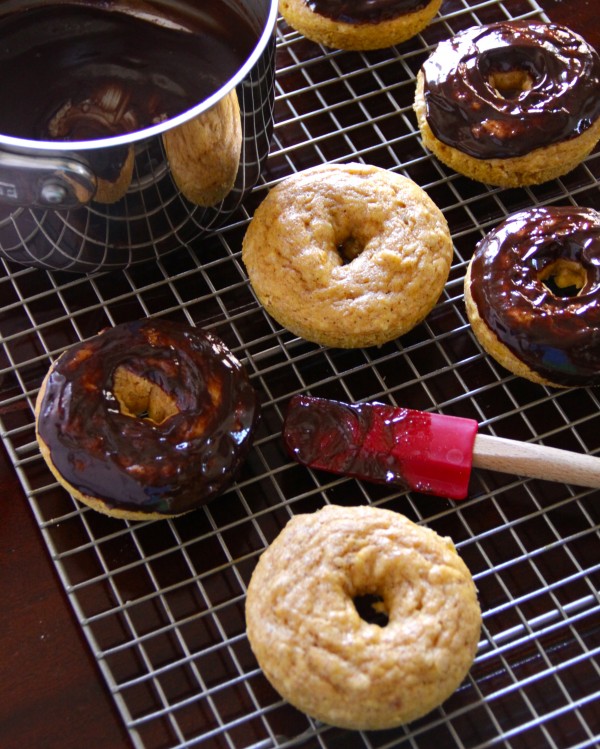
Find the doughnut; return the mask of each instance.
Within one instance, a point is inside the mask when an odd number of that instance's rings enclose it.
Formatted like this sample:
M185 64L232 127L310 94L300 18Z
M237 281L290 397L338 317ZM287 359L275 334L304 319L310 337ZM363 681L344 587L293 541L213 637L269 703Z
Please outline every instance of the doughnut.
M162 137L167 157L173 178L179 190L190 202L203 207L211 207L222 201L234 187L239 168L242 144L242 128L239 102L234 88L228 95L219 100L212 108L193 119L164 133Z
M329 505L315 513L294 516L260 558L249 582L246 603L247 634L251 648L267 680L283 698L300 710L324 723L348 729L369 730L390 728L416 720L444 702L462 683L474 660L480 636L481 613L472 576L451 541L393 511L366 506L345 507Z
M255 294L268 313L281 325L302 338L323 345L346 348L380 345L404 334L424 319L436 303L448 277L454 248L447 223L440 210L420 187L405 177L377 167L359 164L325 165L311 168L287 178L273 188L257 209L246 231L242 245L242 258Z
M418 72L414 107L423 143L442 162L459 173L478 181L501 187L515 187L542 183L571 171L592 151L600 138L600 56L583 38L564 26L536 21L506 21L485 26L470 28L439 44Z
M429 24L441 6L441 0L372 0L363 3L344 0L279 0L279 11L289 25L307 38L331 48L346 50L366 50L379 49L398 44L416 35Z
M486 352L512 373L537 383L557 387L600 384L600 213L592 209L571 207L539 207L515 213L487 234L476 247L465 277L465 300L468 317L474 333Z
M36 435L43 458L58 481L79 501L106 515L129 520L157 519L181 515L213 499L231 483L250 446L258 414L257 396L241 365L218 337L208 331L165 320L146 320L120 324L68 349L53 363L45 377L36 400Z

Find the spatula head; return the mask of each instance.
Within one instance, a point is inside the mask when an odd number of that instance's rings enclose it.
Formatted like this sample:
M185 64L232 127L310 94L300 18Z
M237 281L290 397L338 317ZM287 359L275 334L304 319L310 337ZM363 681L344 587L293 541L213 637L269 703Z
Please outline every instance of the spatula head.
M290 402L283 426L283 440L292 457L300 463L312 468L350 476L373 482L395 484L414 491L457 499L466 498L471 470L473 446L478 426L474 420L396 407L378 403L352 404L297 394Z

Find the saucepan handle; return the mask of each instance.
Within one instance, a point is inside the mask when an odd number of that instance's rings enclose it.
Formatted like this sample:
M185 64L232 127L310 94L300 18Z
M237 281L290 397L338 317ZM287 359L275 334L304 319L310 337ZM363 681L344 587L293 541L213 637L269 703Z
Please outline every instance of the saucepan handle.
M97 180L90 168L76 159L58 155L33 155L0 150L0 203L15 206L25 206L58 209L67 209L87 204L93 197L96 191Z

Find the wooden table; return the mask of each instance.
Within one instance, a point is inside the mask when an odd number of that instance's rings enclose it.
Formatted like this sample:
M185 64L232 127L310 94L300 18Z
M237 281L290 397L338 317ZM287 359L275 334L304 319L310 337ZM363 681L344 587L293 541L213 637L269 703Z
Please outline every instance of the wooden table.
M86 645L43 545L41 537L17 478L4 452L0 449L0 577L2 589L2 610L0 626L0 746L4 749L39 749L58 747L62 749L113 749L129 747L130 743L110 696L101 679L97 666ZM600 49L600 25L597 19L597 0L539 0L551 19L570 26Z

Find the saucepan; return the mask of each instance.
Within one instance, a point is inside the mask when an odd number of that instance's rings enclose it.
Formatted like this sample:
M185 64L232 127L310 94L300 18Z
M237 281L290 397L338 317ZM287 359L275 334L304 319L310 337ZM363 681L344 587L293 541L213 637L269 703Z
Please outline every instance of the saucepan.
M246 195L257 182L269 150L273 121L277 0L38 0L3 0L0 11L0 256L21 265L83 273L120 269L157 258L222 227L239 208Z

